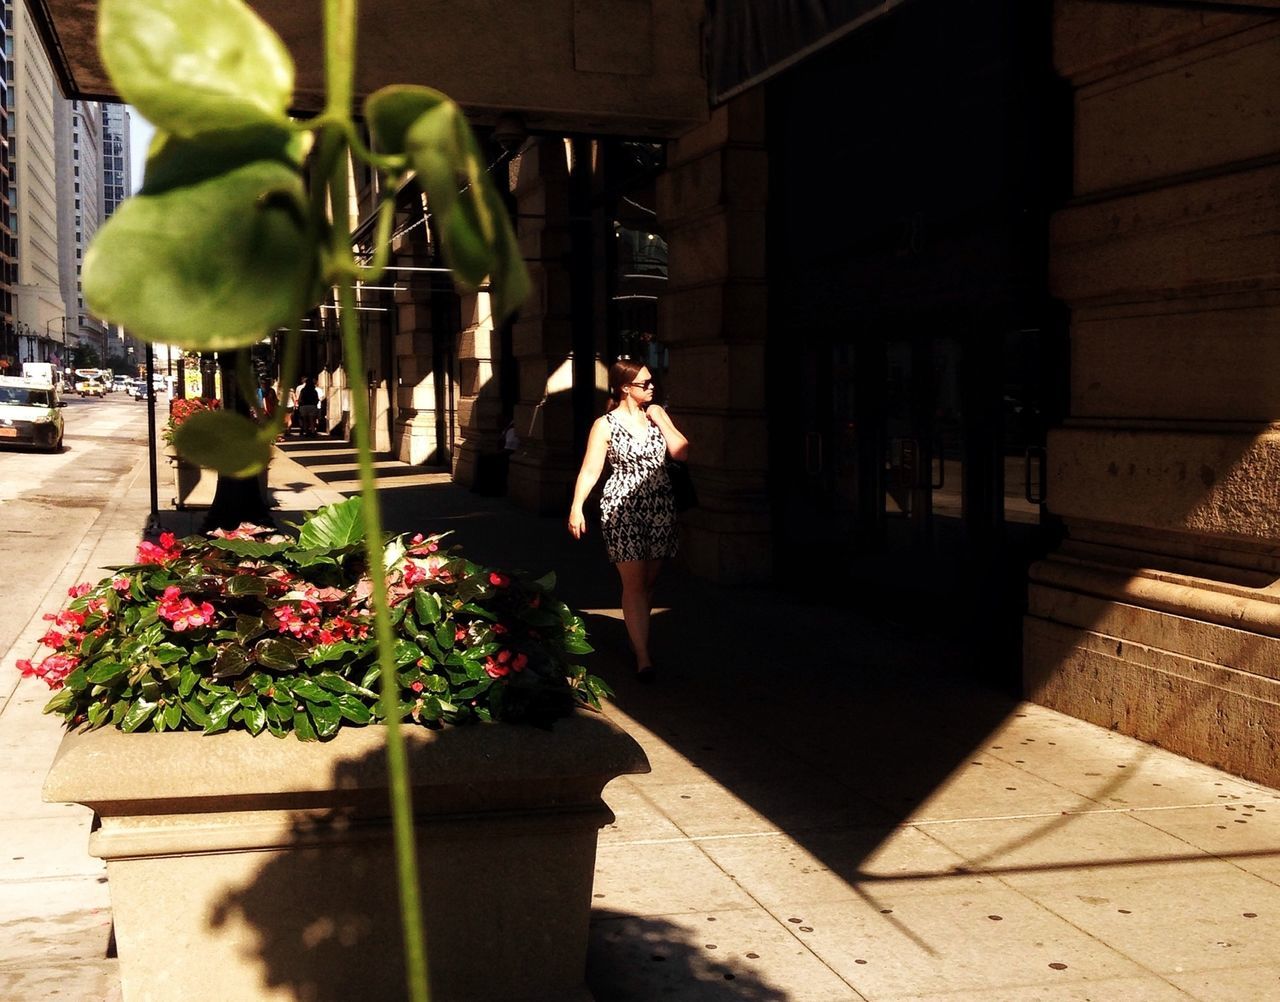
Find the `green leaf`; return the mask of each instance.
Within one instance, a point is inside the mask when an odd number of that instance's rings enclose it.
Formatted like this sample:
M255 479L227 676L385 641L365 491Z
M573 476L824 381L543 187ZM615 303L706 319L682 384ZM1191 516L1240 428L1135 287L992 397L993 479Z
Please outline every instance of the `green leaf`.
M340 641L335 643L317 645L309 654L306 659L307 663L314 666L336 660L344 660L349 653L360 651L359 647L345 641Z
M421 624L430 625L438 622L441 615L441 603L439 597L431 592L418 589L415 593L415 605L417 616Z
M376 694L369 690L357 686L345 678L333 672L326 671L318 674L315 679L318 685L330 692L351 695L360 695L376 699Z
M165 726L170 729L177 729L181 722L183 714L182 706L177 703L171 703L164 708L163 714Z
M200 183L256 161L273 161L293 170L300 168L311 137L309 133L295 131L285 125L264 124L205 132L190 139L158 131L148 151L142 192L149 195L159 194L174 188Z
M229 644L220 651L211 673L214 678L238 677L248 670L251 664L248 651L243 647L236 644Z
M448 680L444 676L436 674L430 674L424 677L424 686L427 691L438 694L447 692L449 688Z
M337 698L336 704L343 718L356 724L367 724L372 718L372 710L353 695L342 695Z
M197 701L184 699L181 704L184 713L192 722L202 729L207 730L210 723L210 719L208 714L204 708L199 705Z
M361 500L358 496L320 509L305 520L299 534L298 545L304 549L340 549L362 541L364 537L364 527L361 514Z
M87 713L87 719L91 728L97 728L103 724L108 716L110 708L109 704L101 702L94 702L89 707Z
M277 328L295 321L315 286L319 263L310 225L306 220L305 194L299 173L275 161L257 161L204 181L128 199L102 226L84 258L82 286L86 303L99 318L122 325L144 340L173 343L192 350L217 351L249 346Z
M205 728L205 733L214 733L222 730L227 727L232 716L240 707L238 698L233 695L227 695L222 697L209 709L208 722Z
M252 640L256 638L267 630L264 622L260 617L244 614L236 615L235 630L237 637L241 644L247 644Z
M247 706L242 706L241 711L244 723L249 731L255 735L261 732L266 726L267 721L266 712L259 704L254 703Z
M264 436L261 427L243 415L226 411L200 411L188 418L174 433L173 444L182 456L199 465L236 478L253 476L266 467L271 455L272 445Z
M310 716L314 723L319 737L324 738L331 737L340 727L342 717L339 707L332 703L319 704L308 701L307 706Z
M243 557L260 558L279 554L288 549L291 544L287 542L271 543L239 539L212 538L207 540L208 545Z
M276 670L289 670L297 667L297 660L294 649L291 645L279 639L270 638L259 641L253 648L253 655L259 664L265 667Z
M338 566L338 562L329 550L323 549L301 549L295 548L287 551L284 556L297 567L302 568L325 565Z
M254 595L259 596L265 596L268 592L267 582L262 578L252 575L241 574L230 577L226 582L227 593L232 596ZM247 617L237 617L238 620Z
M240 0L103 0L99 5L98 39L103 62L122 101L134 105L155 127L180 135L261 122L282 123L293 95L294 71L290 54L276 33Z
M163 665L179 661L186 657L187 653L186 649L171 643L162 643L152 649L151 655L154 660Z
M73 705L77 695L73 690L64 688L58 691L46 704L42 712L47 714L60 712L64 711Z
M306 741L314 741L318 740L315 728L305 708L296 710L293 715L293 729L299 740Z
M314 702L323 703L331 701L333 697L327 692L310 679L300 677L288 680L288 686L295 696Z
M554 591L557 581L555 572L551 571L532 582L534 587L547 592Z
M101 661L86 672L86 680L95 684L105 684L113 681L128 672L128 665L110 661Z
M132 703L120 724L122 730L126 732L134 732L148 720L156 709L158 703L144 698L139 698Z
M455 627L452 621L448 620L442 620L437 626L434 632L435 638L441 649L447 651L453 648L455 641Z
M364 117L378 152L400 154L406 152L406 136L409 129L422 115L449 100L443 93L426 87L406 85L392 85L380 89L368 96L364 108Z
M395 645L395 662L399 666L413 663L423 657L423 652L417 644L405 639L398 639Z
M381 675L381 666L375 663L367 669L360 683L361 687L368 690L372 690L373 685L377 682Z
M191 693L198 681L199 677L196 671L189 664L183 666L179 680L179 695L184 698L188 697Z
M581 635L567 634L561 644L566 652L576 654L582 654L591 653L595 650Z
M490 277L493 320L498 325L526 299L531 286L505 205L491 181L475 138L460 108L449 99L430 101L436 93L422 87L417 93L423 111L403 134L405 150L427 195L440 237L444 257L459 285L473 290ZM403 90L387 99L384 129L390 136L408 111L411 94Z

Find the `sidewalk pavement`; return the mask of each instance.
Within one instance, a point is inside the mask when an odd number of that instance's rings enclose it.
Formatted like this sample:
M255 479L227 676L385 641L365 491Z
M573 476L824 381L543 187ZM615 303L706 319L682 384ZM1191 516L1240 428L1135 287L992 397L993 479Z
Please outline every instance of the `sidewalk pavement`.
M805 601L768 590L719 588L672 571L660 584L653 629L661 680L652 688L635 684L626 657L615 583L597 535L575 545L557 518L540 518L460 489L439 473L388 461L378 464L388 530L450 530L476 560L557 572L565 600L584 610L601 650L593 665L619 692L608 713L644 745L654 772L613 782L604 793L618 819L600 834L588 983L599 1000L947 1000L951 1002L1265 1000L1280 996L1280 793L988 689L960 675L945 639L922 636L909 620ZM37 713L46 693L25 679L0 718L0 740L14 777L0 810L5 851L0 859L0 999L116 999L114 961L107 959L109 913L101 867L84 852L90 818L81 808L41 804L38 791L61 732ZM341 443L289 441L280 447L269 478L282 521L356 491L351 449ZM144 464L51 591L51 608L68 585L131 556L147 512ZM195 529L201 513L165 511L162 525L181 534ZM26 656L43 627L37 617L12 656Z

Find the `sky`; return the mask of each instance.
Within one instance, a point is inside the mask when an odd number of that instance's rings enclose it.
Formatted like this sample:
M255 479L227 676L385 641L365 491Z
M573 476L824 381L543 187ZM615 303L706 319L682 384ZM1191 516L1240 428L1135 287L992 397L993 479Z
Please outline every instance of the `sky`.
M143 171L147 150L154 132L154 127L140 116L136 109L130 107L131 180L134 193L140 188L143 178Z

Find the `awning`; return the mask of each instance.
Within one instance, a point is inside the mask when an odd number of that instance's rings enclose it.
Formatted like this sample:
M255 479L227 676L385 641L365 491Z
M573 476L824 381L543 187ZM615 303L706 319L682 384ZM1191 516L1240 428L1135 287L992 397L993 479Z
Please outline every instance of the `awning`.
M901 0L709 0L709 70L712 103L718 104L758 84L905 2Z
M708 101L702 62L702 4L696 0L567 0L555 3L496 0L365 0L360 9L358 92L363 95L391 83L426 84L447 92L481 123L506 112L520 113L529 129L661 138L677 136L707 119ZM118 100L98 58L95 40L97 3L92 0L27 0L65 97L86 100ZM251 0L250 6L278 32L293 55L297 68L297 111L317 110L322 106L321 5L317 0Z

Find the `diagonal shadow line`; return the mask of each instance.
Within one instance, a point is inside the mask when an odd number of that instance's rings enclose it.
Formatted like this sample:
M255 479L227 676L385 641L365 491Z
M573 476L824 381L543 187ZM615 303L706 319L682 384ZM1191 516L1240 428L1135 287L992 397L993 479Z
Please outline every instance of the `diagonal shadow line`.
M1280 859L1280 845L1274 849L1250 850L1230 853L1170 854L1155 855L1138 858L1114 858L1083 861L997 866L958 866L944 872L932 871L908 871L889 875L854 872L850 879L859 883L880 884L966 877L1025 875L1097 869L1119 869L1138 866L1218 861L1230 863L1240 859L1269 858Z

